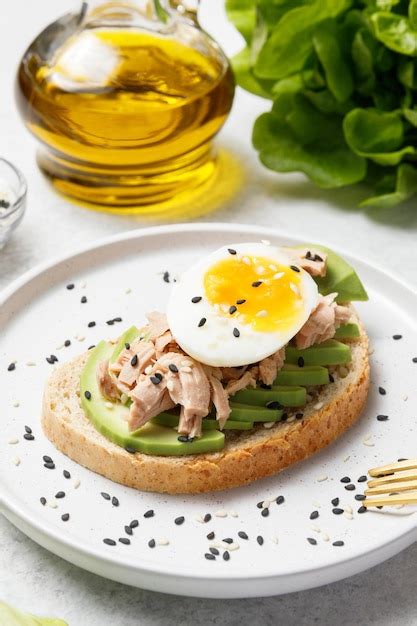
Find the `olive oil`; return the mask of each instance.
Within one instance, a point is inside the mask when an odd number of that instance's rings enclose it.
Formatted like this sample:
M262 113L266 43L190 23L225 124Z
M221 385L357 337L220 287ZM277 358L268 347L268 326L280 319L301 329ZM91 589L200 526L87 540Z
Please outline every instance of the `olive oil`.
M18 77L18 98L21 112L29 129L44 144L38 156L38 164L57 189L84 202L139 211L153 205L161 205L203 186L216 172L216 157L210 141L223 124L231 108L235 85L228 63L216 44L205 35L205 46L191 45L166 34L148 32L137 28L97 26L93 24L75 32L53 51L49 59L43 59L34 45L27 52L20 66ZM186 32L187 37L193 45L192 37Z

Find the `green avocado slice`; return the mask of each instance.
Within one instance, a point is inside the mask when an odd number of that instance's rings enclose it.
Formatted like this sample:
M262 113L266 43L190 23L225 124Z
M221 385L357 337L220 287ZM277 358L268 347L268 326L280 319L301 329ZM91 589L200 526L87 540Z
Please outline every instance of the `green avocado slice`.
M263 422L278 421L282 418L283 410L281 409L273 409L235 402L232 400L230 404L232 409L231 414L231 418L235 420L257 422Z
M125 345L131 343L139 336L140 332L136 326L132 326L123 333L116 344L112 353L109 360L109 363L114 363L117 359L123 350L127 346Z
M322 295L326 295L335 292L339 293L336 299L337 302L364 301L369 299L366 291L354 268L349 264L340 256L328 248L320 245L307 243L296 247L301 248L310 247L323 251L328 255L327 262L327 269L325 277L313 277L318 286L319 291Z
M163 412L152 419L151 422L157 424L171 427L172 428L178 426L179 420L179 416L173 413ZM229 430L233 429L238 430L250 430L253 426L253 422L247 421L239 421L228 419L223 428L225 430ZM202 427L203 431L208 430L214 430L219 429L219 425L216 419L210 418L204 418L202 421Z
M323 385L329 383L329 373L326 367L315 365L305 366L301 367L293 364L285 364L278 374L274 382L274 385L280 385L295 386L300 385L304 386Z
M360 331L358 325L354 323L348 323L339 327L336 332L334 336L335 339L355 339L360 337Z
M81 375L80 382L81 405L86 415L96 428L100 432L107 438L120 446L138 451L147 454L163 456L175 456L220 451L224 446L224 434L217 430L205 431L201 437L188 442L178 441L178 434L171 428L149 423L134 432L130 432L126 421L129 414L129 408L120 403L109 403L101 394L96 377L97 366L100 361L109 359L114 350L114 345L102 341L91 352ZM88 391L91 395L90 400L84 395Z
M346 364L350 362L352 357L350 347L346 344L340 342L334 339L330 339L319 344L317 344L305 349L298 349L293 346L287 346L286 353L285 364L297 364L300 358L304 359L304 364L308 366L313 365L335 365Z
M277 402L283 406L290 407L297 407L306 404L306 390L304 387L292 386L277 386L270 389L255 388L255 389L250 388L241 390L234 394L233 399L235 402L262 407L264 407L270 402Z

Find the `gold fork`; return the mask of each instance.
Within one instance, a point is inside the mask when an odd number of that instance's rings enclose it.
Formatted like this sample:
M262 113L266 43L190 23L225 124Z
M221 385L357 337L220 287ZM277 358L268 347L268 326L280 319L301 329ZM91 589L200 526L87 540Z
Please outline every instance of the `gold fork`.
M409 459L369 470L369 475L373 478L367 482L368 488L364 491L366 498L362 503L365 507L406 504L417 504L417 459Z

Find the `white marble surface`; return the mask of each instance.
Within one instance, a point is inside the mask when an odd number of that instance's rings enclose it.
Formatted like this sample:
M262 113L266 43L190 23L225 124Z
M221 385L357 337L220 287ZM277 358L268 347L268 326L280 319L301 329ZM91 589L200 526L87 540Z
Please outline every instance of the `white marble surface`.
M166 596L122 586L82 571L40 548L1 518L0 523L0 597L16 605L38 613L53 614L66 618L71 626L90 626L148 624L249 624L259 620L265 624L361 624L408 625L417 624L417 545L413 546L390 561L368 572L327 587L287 596L264 599L219 602ZM298 176L275 176L260 167L250 144L251 125L257 113L268 108L268 103L238 92L232 114L218 141L239 156L245 169L245 185L240 196L217 212L202 219L268 225L298 234L310 240L323 240L361 256L395 273L417 288L417 201L390 212L367 214L358 210L355 205L363 192L358 189L324 192L314 188ZM3 27L0 42L0 82L2 89L0 104L0 153L20 166L29 181L29 198L27 215L13 239L0 254L0 288L37 263L106 235L151 224L137 219L104 215L76 207L54 194L37 171L34 158L35 146L19 120L13 98L14 73L19 59L29 41L45 24L75 5L71 0L15 0L0 6L0 23ZM203 0L204 23L230 53L239 48L239 38L223 19L222 0Z

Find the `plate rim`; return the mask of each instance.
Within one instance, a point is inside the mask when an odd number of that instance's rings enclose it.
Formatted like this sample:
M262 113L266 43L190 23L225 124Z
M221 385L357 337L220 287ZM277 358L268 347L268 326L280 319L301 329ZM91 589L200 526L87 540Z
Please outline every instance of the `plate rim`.
M120 560L99 550L84 545L70 535L56 529L46 528L42 521L30 518L19 504L2 495L0 499L0 512L16 526L21 527L13 518L17 517L24 527L28 526L33 534L45 536L45 541L41 542L38 537L34 540L48 548L45 543L53 542L59 556L63 556L60 547L77 553L98 563L108 566L117 566L144 576L149 575L170 578L174 576L183 580L196 580L200 583L226 580L231 584L244 581L255 584L269 580L279 580L284 574L265 573L251 577L244 573L217 571L191 574L181 568L177 569L156 563L134 564ZM98 249L125 241L161 235L197 232L238 232L242 234L255 232L257 236L285 238L300 242L310 239L300 236L295 236L281 229L247 224L224 222L193 222L133 229L98 239L60 255L55 255L51 258L38 264L13 281L0 292L0 308L11 297L37 277L47 272L56 266ZM373 559L373 566L397 553L417 540L417 523L411 523L404 528L402 533L381 546L374 547L357 555L352 555L332 563L326 563L318 567L308 567L285 574L294 577L308 576L314 573L328 573L330 577L333 570L356 562L355 573L367 568L363 561L380 553L381 558ZM416 290L401 277L367 260L363 260L328 241L320 241L320 243L336 249L349 261L365 264L373 271L384 275L408 292L410 296L417 297ZM336 580L351 574L343 574L330 580ZM401 544L398 550L394 550L396 544ZM29 534L25 528L25 534Z

